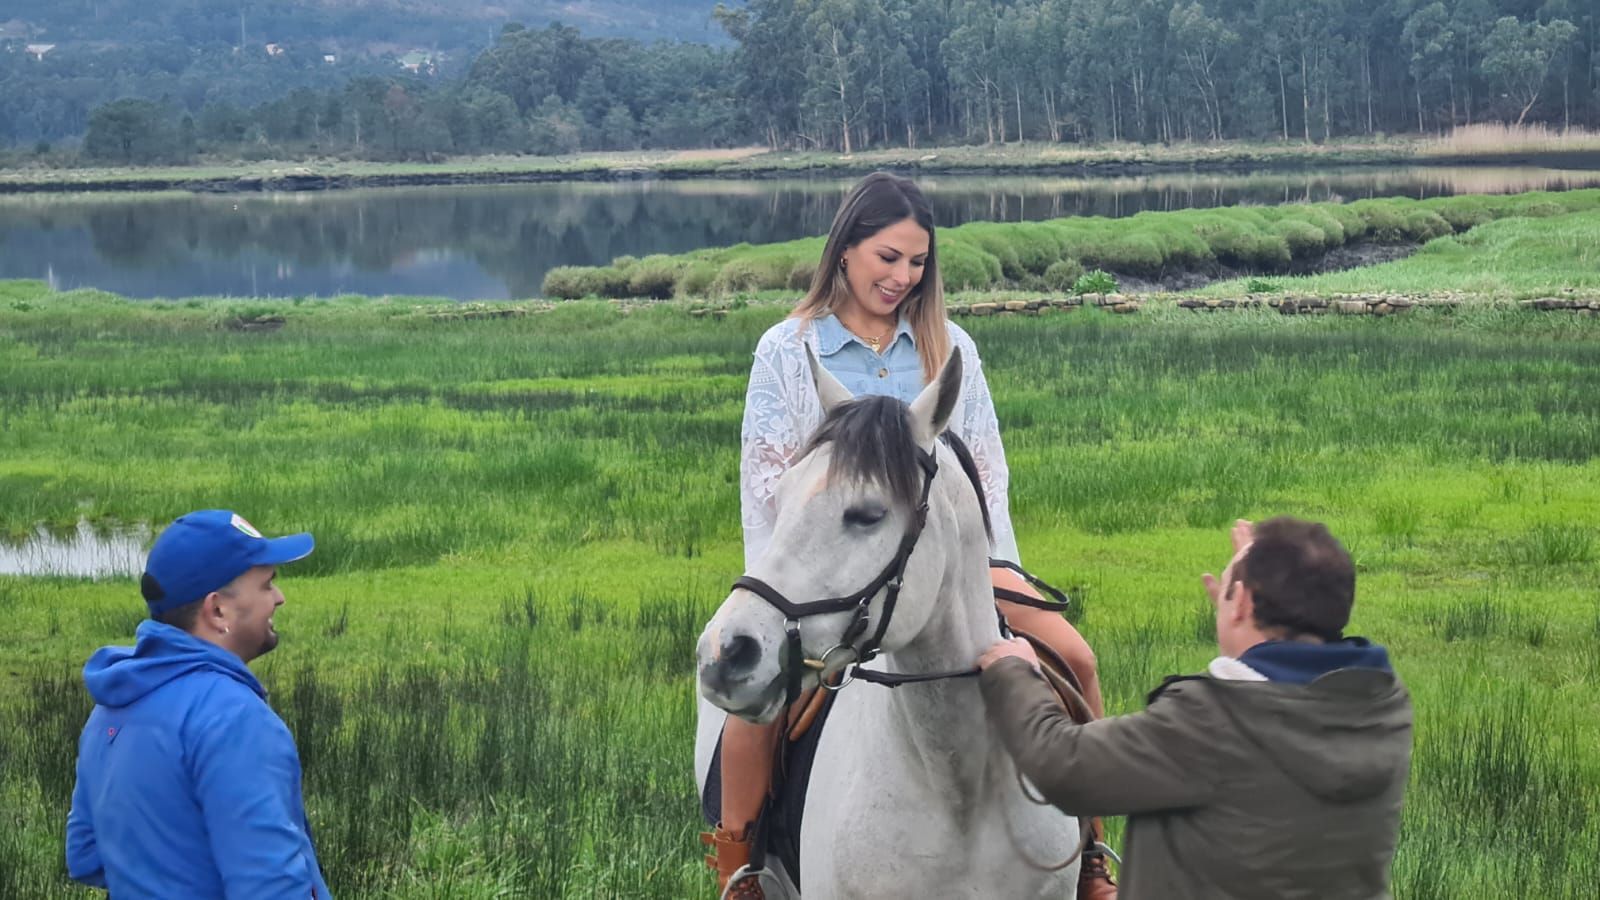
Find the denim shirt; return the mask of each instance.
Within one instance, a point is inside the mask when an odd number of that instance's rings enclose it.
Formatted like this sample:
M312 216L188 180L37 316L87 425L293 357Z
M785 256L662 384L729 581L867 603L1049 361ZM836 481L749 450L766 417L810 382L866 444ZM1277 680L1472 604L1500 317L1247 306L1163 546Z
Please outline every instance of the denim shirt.
M909 403L924 387L921 364L909 326L902 320L882 353L874 353L831 315L812 319L787 317L763 333L754 353L740 434L740 504L747 568L759 560L772 536L776 520L775 487L825 417L807 362L807 347L814 351L825 369L856 395L890 395ZM948 427L965 442L974 459L989 507L994 529L992 556L1019 563L1009 512L1009 474L993 403L974 341L957 323L945 321L952 349L962 351L961 396Z
M872 351L866 343L843 325L834 314L816 320L814 325L816 345L823 367L843 384L853 396L876 395L892 396L908 404L925 388L922 366L910 324L901 317L887 346L879 352Z

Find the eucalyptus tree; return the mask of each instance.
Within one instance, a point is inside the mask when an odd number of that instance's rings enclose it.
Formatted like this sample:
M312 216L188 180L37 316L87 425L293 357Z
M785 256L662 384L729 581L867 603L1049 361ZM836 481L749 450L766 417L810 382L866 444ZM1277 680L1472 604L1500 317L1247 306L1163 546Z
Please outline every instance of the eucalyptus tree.
M955 0L951 6L951 30L940 46L955 93L962 106L965 134L970 137L973 133L972 122L975 96L982 111L984 132L988 142L993 144L997 135L1002 143L1005 139L1005 121L996 115L1000 86L1001 49L998 43L998 18L993 4L984 0Z
M1169 30L1177 56L1204 110L1208 135L1213 141L1223 138L1222 95L1218 86L1223 60L1234 53L1239 43L1239 35L1220 19L1210 15L1198 0L1175 3L1169 14Z
M1485 43L1484 69L1487 75L1501 86L1514 102L1521 104L1515 124L1522 125L1547 84L1552 66L1562 58L1577 32L1573 24L1563 19L1554 19L1547 23L1531 22L1523 23L1510 15L1497 20Z
M805 73L801 44L798 38L803 17L795 0L748 0L742 6L732 7L719 3L712 15L737 44L733 54L734 91L744 105L746 115L764 136L768 146L776 149L801 133L801 102Z
M801 5L807 12L801 35L805 47L806 109L826 133L837 127L842 150L848 155L853 149L853 134L868 105L873 69L870 42L875 23L871 20L882 14L882 9L872 0L816 0Z
M1409 62L1416 99L1417 127L1419 132L1425 131L1424 112L1426 108L1424 94L1431 92L1450 70L1451 48L1455 39L1450 27L1449 16L1442 2L1435 1L1414 11L1405 21L1401 36L1409 52Z

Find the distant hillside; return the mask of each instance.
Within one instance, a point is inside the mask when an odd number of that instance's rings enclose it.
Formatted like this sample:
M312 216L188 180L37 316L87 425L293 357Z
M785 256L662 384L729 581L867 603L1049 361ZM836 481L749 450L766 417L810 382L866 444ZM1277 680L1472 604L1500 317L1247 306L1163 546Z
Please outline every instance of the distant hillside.
M374 126L370 118L335 141L331 124L342 120L345 86L363 79L380 79L357 91L367 98L398 80L407 96L430 96L440 111L483 107L450 92L464 86L471 67L515 23L541 35L557 22L575 55L553 57L531 45L496 87L519 105L513 116L525 116L552 91L568 104L578 101L576 81L597 53L611 60L605 85L591 84L583 98L593 140L610 108L623 97L631 119L615 114L607 143L628 146L639 140L678 146L686 141L719 139L707 122L711 96L733 81L721 68L734 46L711 16L716 0L140 0L0 0L0 148L28 145L40 154L60 140L72 144L87 132L93 110L123 98L151 101L173 116L175 145L215 147L217 141L252 144L263 153L263 106L294 94L300 122L292 130L306 142L305 152L369 145ZM494 143L478 135L467 142L474 147L522 148L522 124L499 123ZM571 117L563 112L555 145L571 144ZM550 84L527 77L560 57ZM699 97L692 110L667 108L691 96ZM322 106L312 113L308 91L316 93ZM647 117L649 103L668 119ZM400 122L394 104L381 114ZM404 135L418 137L418 128L406 125ZM725 110L709 117L731 123Z
M251 0L242 3L220 0L6 0L0 13L0 37L40 43L82 42L128 44L180 42L191 45L214 43L266 43L315 42L322 51L390 51L396 46L424 47L441 50L477 50L489 45L502 24L518 21L534 29L558 21L579 28L585 35L725 43L726 36L710 17L716 0L374 0Z

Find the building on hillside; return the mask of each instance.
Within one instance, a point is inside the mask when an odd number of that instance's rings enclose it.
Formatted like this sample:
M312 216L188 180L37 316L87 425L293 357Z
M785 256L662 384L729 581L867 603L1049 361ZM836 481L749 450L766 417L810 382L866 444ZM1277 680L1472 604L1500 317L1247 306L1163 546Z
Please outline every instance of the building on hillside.
M437 75L437 64L440 58L438 54L420 50L414 50L399 58L399 63L401 67L414 74Z
M335 54L324 54L322 58L325 63L331 65L337 63L337 58Z
M275 43L266 43L265 48L266 52L269 57L276 57L281 56L285 53L285 49L282 45Z
M25 51L36 59L40 61L57 46L55 44L34 43L25 45Z

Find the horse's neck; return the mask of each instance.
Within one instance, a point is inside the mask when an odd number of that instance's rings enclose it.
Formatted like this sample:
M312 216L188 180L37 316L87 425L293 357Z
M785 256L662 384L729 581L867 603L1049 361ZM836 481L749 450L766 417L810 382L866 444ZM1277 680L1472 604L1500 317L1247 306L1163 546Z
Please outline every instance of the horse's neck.
M895 687L886 702L890 712L889 740L905 745L898 749L905 759L917 761L926 771L927 783L951 792L952 798L974 796L982 790L992 762L990 756L1001 749L988 728L975 676L970 676ZM937 600L936 613L911 643L886 656L886 669L907 674L966 670L972 668L981 652L999 638L998 621L994 610L992 586L986 569L953 567Z

